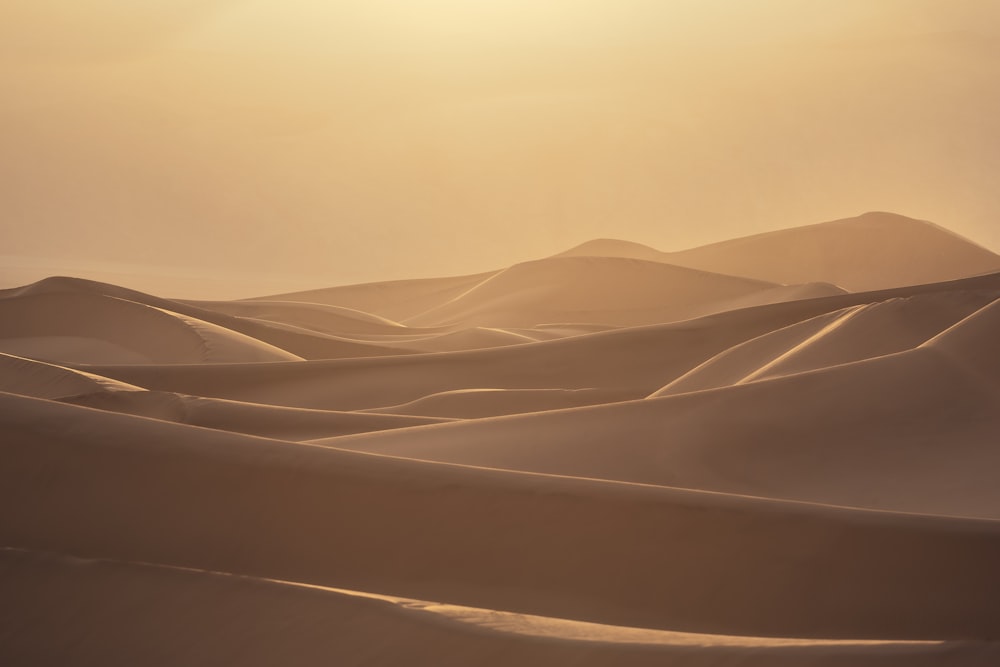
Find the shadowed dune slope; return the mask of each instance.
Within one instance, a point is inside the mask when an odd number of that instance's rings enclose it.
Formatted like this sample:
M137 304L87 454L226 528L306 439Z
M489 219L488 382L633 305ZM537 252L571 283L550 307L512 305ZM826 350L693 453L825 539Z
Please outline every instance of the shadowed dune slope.
M478 665L658 666L679 661L692 667L737 665L753 667L887 667L903 663L916 667L946 663L960 667L973 666L1000 659L997 647L969 642L891 642L783 640L672 633L582 623L296 585L282 582L141 564L91 560L20 551L0 551L0 575L9 605L0 608L0 623L9 630L0 646L0 659L9 664L52 664L213 665L236 664L245 666L357 664L401 664L432 667Z
M294 364L170 366L89 366L80 368L150 389L296 407L337 410L381 408L411 402L427 395L454 390L484 388L515 389L627 389L635 399L647 396L716 355L740 343L789 325L851 306L922 294L974 292L1000 298L1000 273L953 282L782 303L737 310L679 323L615 330L532 344L463 352L412 355L399 357L300 362Z
M822 368L897 352L916 347L993 301L996 295L980 292L943 292L897 298L831 312L790 326L733 347L669 384L654 395L662 395L694 391Z
M628 390L602 389L502 389L480 388L435 393L404 404L368 410L367 412L392 414L433 416L472 419L501 415L567 408L615 402L632 398L632 392Z
M119 392L90 393L62 398L62 402L104 410L226 431L297 441L398 428L403 428L447 421L439 418L390 414L383 415L349 412L340 412L281 407L161 392L139 391L125 395Z
M921 639L997 639L992 613L1000 575L1000 523L862 511L647 486L444 465L252 438L4 394L0 399L3 430L0 506L21 509L0 514L0 539L10 546L96 558L160 563L473 606L618 625L741 635Z
M973 366L969 361L990 355L1000 328L1000 300L981 309L929 343L914 350L760 382L636 402L442 426L401 434L380 434L330 441L338 447L437 461L495 468L599 478L909 512L1000 518L1000 492L994 482L1000 459L994 436L1000 428L1000 364Z
M632 399L643 397L712 356L750 337L772 330L774 318L747 311L717 320L710 318L669 325L612 331L525 345L462 352L436 353L386 358L299 362L292 364L239 364L187 366L88 366L80 368L152 389L296 407L341 410L377 408L406 403L433 394L452 390L484 388L517 389L574 389L607 388L630 391ZM798 320L797 312L789 319Z
M1000 257L932 224L882 212L671 253L603 238L559 255L477 275L364 284L237 301L172 301L110 284L60 277L0 292L0 665L516 665L751 667L985 667L1000 664L1000 353Z
M942 353L971 373L992 385L995 391L1000 385L1000 357L997 353L997 341L1000 334L1000 298L987 306L980 309L928 341L923 347Z
M414 340L410 340L406 343L409 348L426 352L471 350L522 344L538 342L539 338L534 337L527 332L519 333L503 329L493 328L475 327Z

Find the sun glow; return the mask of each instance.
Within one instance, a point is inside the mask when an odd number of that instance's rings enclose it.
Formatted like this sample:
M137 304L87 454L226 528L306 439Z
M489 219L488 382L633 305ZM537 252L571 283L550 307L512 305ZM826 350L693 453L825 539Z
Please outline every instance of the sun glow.
M6 171L0 195L22 212L8 251L30 257L95 244L109 261L154 261L158 243L183 262L197 265L213 254L201 244L179 244L174 228L224 244L241 234L253 236L228 269L247 272L266 255L275 272L326 271L329 247L381 247L402 278L431 271L414 246L457 273L537 255L590 238L618 234L661 247L684 247L742 233L873 209L895 209L942 220L967 220L969 234L1000 245L984 176L996 150L988 140L1000 114L996 64L981 40L926 35L931 26L985 25L982 16L957 12L945 22L924 2L728 2L721 0L573 0L495 2L383 0L220 0L209 2L16 1L0 6L0 76L5 87ZM335 268L344 280L374 279L365 257L346 257ZM426 227L466 248L460 255L426 245ZM59 231L69 218L82 228L133 231L77 238ZM313 240L305 247L290 240L299 235Z

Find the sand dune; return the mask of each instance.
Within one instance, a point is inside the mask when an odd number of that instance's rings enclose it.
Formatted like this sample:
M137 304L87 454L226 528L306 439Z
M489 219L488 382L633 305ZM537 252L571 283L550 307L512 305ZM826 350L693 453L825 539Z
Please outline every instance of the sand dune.
M192 306L238 317L275 322L334 335L355 334L397 334L402 325L391 320L357 310L338 306L292 301L261 301L186 301L182 302Z
M448 301L492 276L495 272L445 278L402 280L337 287L263 297L262 300L302 301L350 308L378 315L396 321L405 320Z
M569 256L593 255L636 258L786 284L821 282L832 283L850 291L865 291L936 282L1000 271L1000 256L932 223L886 212L870 212L856 217L750 236L677 252L661 252L647 246L619 240L605 239L585 243L564 253Z
M1000 659L997 601L1000 588L1000 447L1000 271L997 256L933 225L887 214L869 215L668 254L624 241L597 240L557 256L470 276L364 284L238 301L169 300L114 285L61 277L0 291L0 658L1 664L490 665L995 665Z
M223 400L163 392L137 391L128 393L101 391L66 397L61 399L65 403L213 429L298 441L383 430L416 426L447 421L431 416L408 416L397 414L386 415L301 409Z
M773 329L773 320L748 310L718 319L708 318L682 323L604 332L513 347L396 357L266 364L86 366L87 370L151 389L297 407L339 410L357 410L403 404L433 394L452 390L484 388L515 389L583 389L603 387L631 392L631 398L642 398L729 346ZM788 318L795 322L800 315L795 311Z
M916 347L994 300L996 295L989 293L946 293L925 294L891 299L831 312L754 339L730 349L667 385L655 395L694 391L822 368L897 352Z
M660 665L680 660L686 665L843 666L924 665L979 665L998 656L995 647L967 642L900 642L771 639L688 634L581 623L252 578L142 564L79 559L9 549L0 553L0 576L15 584L6 591L21 613L0 616L10 632L0 651L11 662L73 662L77 664L231 664L268 666L287 663L295 655L302 663L444 665ZM163 627L172 628L165 638Z
M1000 455L991 436L999 427L996 396L977 377L932 350L921 349L868 361L746 385L634 402L440 426L412 432L379 434L323 441L336 447L451 463L572 476L598 478L897 511L1000 518L1000 495L994 482Z
M289 364L169 366L89 366L86 370L150 389L296 407L332 410L356 410L401 405L435 393L464 389L489 388L512 389L578 389L601 388L631 391L631 398L644 398L732 346L804 320L851 306L920 294L980 292L1000 298L1000 274L948 283L781 303L728 312L684 322L613 330L514 347L380 359L350 359Z
M507 389L477 388L433 393L408 403L369 410L367 412L403 415L417 415L468 419L510 414L542 411L616 402L633 398L630 390L602 389Z
M526 332L522 333L498 328L474 327L408 340L406 344L408 348L426 352L472 350L538 342L539 338Z
M22 511L0 515L0 530L9 544L23 548L126 561L153 562L598 623L720 634L837 638L996 639L991 615L1000 551L1000 525L994 522L873 512L576 478L544 476L438 464L251 438L14 396L0 396L7 435L0 501ZM942 569L942 558L962 566Z
M0 391L40 398L55 399L93 393L142 392L140 387L97 375L35 360L0 353Z
M207 322L162 309L114 297L87 293L43 293L0 299L0 351L51 361L68 362L126 364L133 363L176 363L282 361L301 360L298 356L254 338Z
M24 337L37 339L43 337L70 339L87 338L86 343L77 343L84 354L72 354L72 341L55 341L58 348L64 348L81 361L91 347L96 351L88 357L122 355L120 339L138 329L126 318L109 317L99 324L101 309L122 308L125 303L142 305L189 319L189 325L212 330L218 337L238 339L258 349L277 349L277 358L335 358L406 353L405 349L368 345L362 342L331 336L289 325L232 316L104 283L73 278L53 277L27 286L0 291L0 309L5 309L6 328L0 330L19 332ZM134 316L149 319L152 312L133 307ZM96 328L98 339L88 335L78 335L78 331L92 332ZM141 363L141 353L124 363ZM85 300L94 304L92 311L79 304ZM31 345L29 340L16 343L22 347ZM68 332L68 335L46 333L51 331ZM31 306L32 302L50 305ZM80 317L67 317L73 312ZM266 359L256 355L261 362Z
M608 257L560 257L519 264L493 275L470 289L445 303L406 320L409 325L428 326L458 324L482 326L530 326L567 322L577 322L618 325L635 325L686 319L726 309L716 304L729 300L743 299L777 286L768 283L680 268L656 262Z
M671 254L670 261L681 265L742 275L783 283L828 282L852 291L875 290L907 285L929 283L1000 271L1000 256L936 225L890 213L873 212L856 217L804 227L767 233Z

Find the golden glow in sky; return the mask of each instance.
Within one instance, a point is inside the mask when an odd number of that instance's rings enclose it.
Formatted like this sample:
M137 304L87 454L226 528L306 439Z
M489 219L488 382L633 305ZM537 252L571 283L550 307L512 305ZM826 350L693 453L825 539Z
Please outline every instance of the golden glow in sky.
M995 248L1000 247L1000 198L995 187L1000 136L1000 64L995 3L885 0L762 0L576 0L481 2L450 0L223 0L211 1L9 0L0 7L0 80L4 93L0 198L6 205L0 226L8 265L77 262L187 267L194 271L272 272L323 284L482 270L555 252L593 237L621 237L673 250L754 232L885 209L934 220Z

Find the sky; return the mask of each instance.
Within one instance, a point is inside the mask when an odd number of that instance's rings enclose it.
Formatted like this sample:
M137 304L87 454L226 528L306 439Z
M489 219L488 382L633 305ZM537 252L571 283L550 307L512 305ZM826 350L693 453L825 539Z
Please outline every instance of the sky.
M759 232L886 210L936 222L997 251L1000 243L1000 3L984 0L220 0L4 0L0 13L0 287L66 273L116 282L171 296L246 296L337 284L477 272L555 253L595 237L623 238L670 251Z

